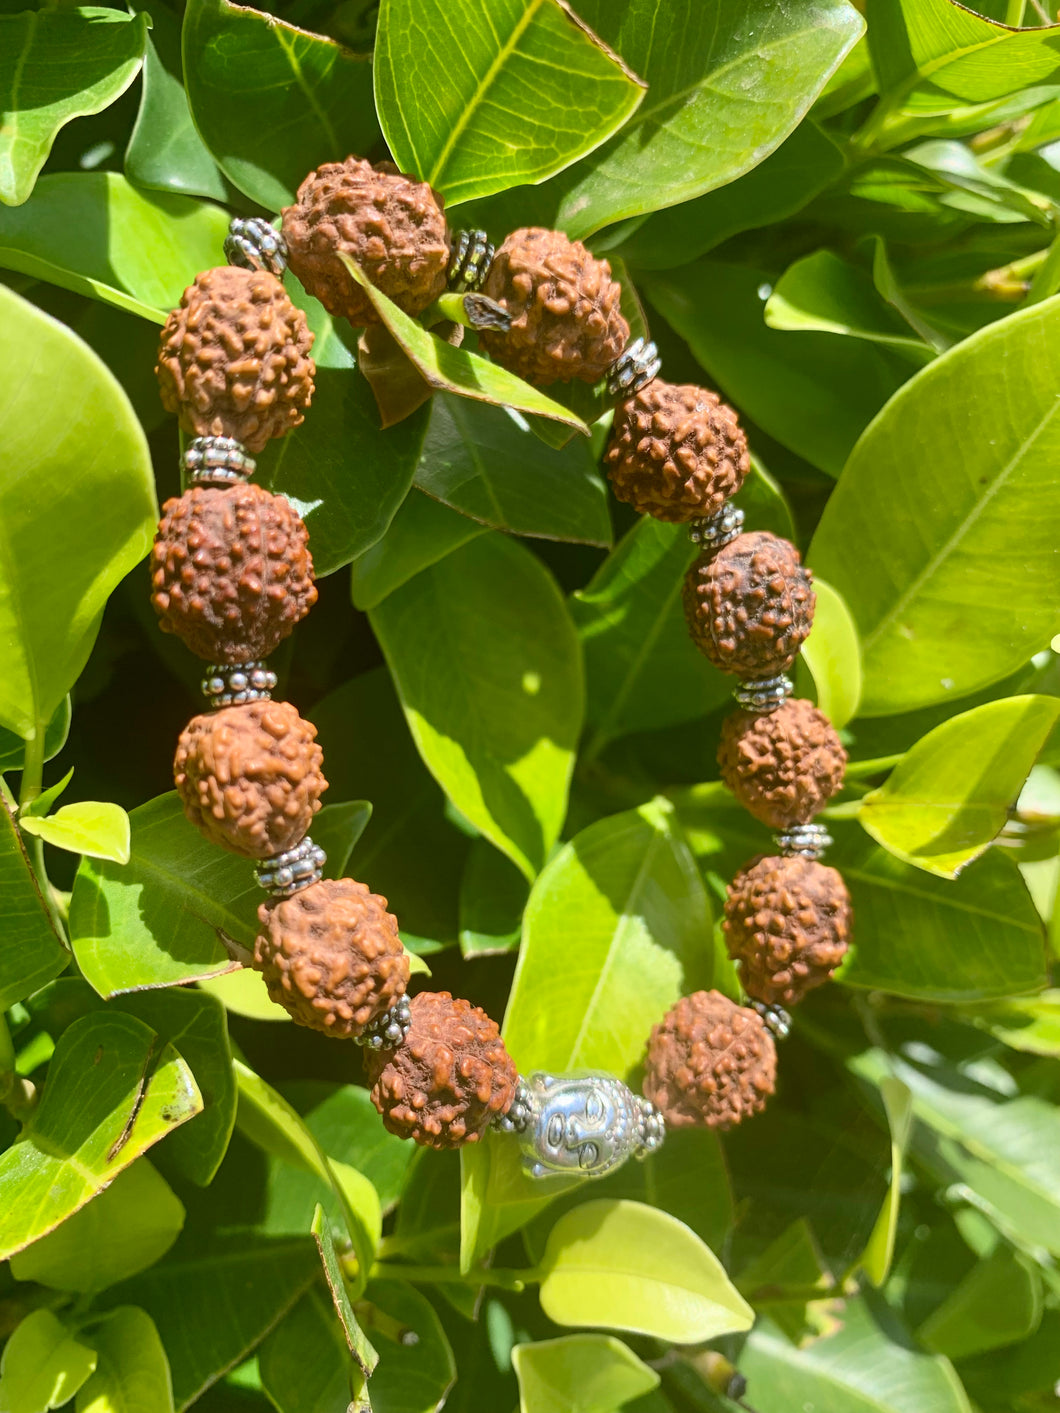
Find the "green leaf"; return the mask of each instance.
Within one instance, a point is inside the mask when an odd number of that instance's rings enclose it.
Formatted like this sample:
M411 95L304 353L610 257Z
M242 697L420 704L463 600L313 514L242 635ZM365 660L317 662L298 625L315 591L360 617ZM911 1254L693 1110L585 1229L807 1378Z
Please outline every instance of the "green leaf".
M948 1003L976 1001L1039 989L1045 982L1044 940L1041 923L1016 865L996 851L989 852L951 883L900 861L855 829L836 829L836 845L828 860L839 869L850 892L855 919L852 949L838 976L844 984L865 989L879 989L913 999Z
M26 1316L12 1332L0 1357L0 1407L13 1413L45 1413L68 1402L96 1368L97 1356L92 1349L77 1341L51 1311L39 1308Z
M880 1083L880 1092L885 1108L891 1139L891 1169L889 1190L862 1258L862 1265L868 1279L878 1288L882 1286L889 1273L893 1259L900 1207L904 1159L913 1115L911 1094L907 1086L900 1080L888 1077Z
M5 1258L45 1235L86 1203L144 1151L201 1110L202 1101L189 1069L171 1045L163 1044L147 1026L127 1014L93 1014L75 1022L62 1034L51 1062L42 1099L28 1121L19 1141L0 1156L0 1254Z
M78 1392L76 1407L77 1413L138 1413L147 1408L153 1413L173 1413L173 1396L168 1361L155 1324L144 1310L131 1306L115 1309L107 1319L93 1327L93 1338L98 1358L97 1366L92 1376Z
M112 803L83 801L63 806L53 815L42 818L27 814L19 819L23 831L40 837L53 846L72 852L113 861L123 866L130 859L130 828L128 814L119 806Z
M861 438L822 517L808 557L812 565L844 596L858 625L864 654L863 714L873 716L899 712L964 695L1007 675L1050 641L1060 622L1050 595L1041 593L1041 584L1052 582L1054 547L1049 525L1060 512L1060 487L1053 473L1060 437L1054 388L1060 373L1060 301L1055 298L1014 314L972 335L917 374L890 402ZM991 435L969 440L964 431L991 407Z
M373 1324L372 1333L380 1348L380 1361L368 1385L373 1413L432 1413L441 1408L458 1374L453 1354L442 1325L430 1302L413 1287L401 1281L372 1281L366 1295L367 1301L386 1317ZM408 1329L418 1338L412 1351L401 1340Z
M798 1344L816 1332L809 1308L819 1291L821 1298L827 1298L824 1288L830 1283L825 1273L821 1254L809 1221L801 1216L789 1226L741 1271L736 1287L753 1306L759 1302L768 1303L771 1318L781 1327L792 1342ZM782 1292L793 1287L799 1294L784 1299Z
M473 521L414 488L402 503L382 539L358 556L352 566L352 596L355 607L363 611L376 607L394 590L462 545L486 532L486 527Z
M971 1413L971 1405L948 1359L919 1352L900 1330L888 1335L888 1319L863 1299L845 1300L837 1330L802 1347L796 1347L778 1327L761 1319L741 1351L740 1370L753 1390L756 1413L791 1413L791 1409L809 1406L817 1413Z
M464 957L493 955L514 950L520 943L522 917L529 891L526 879L510 861L482 838L472 842L460 887L460 947Z
M580 1334L529 1344L516 1345L512 1351L512 1363L519 1381L520 1395L520 1413L613 1413L623 1405L658 1387L660 1376L640 1360L625 1344L611 1336Z
M856 626L848 608L841 595L819 576L814 577L816 603L811 631L803 645L800 660L808 670L816 690L816 703L839 731L858 714L862 680L861 653Z
M376 104L388 146L402 170L414 172L444 194L450 206L525 183L540 183L598 146L624 123L644 97L644 84L559 0L385 0L379 14L374 65Z
M351 1406L352 1361L339 1323L324 1291L317 1284L302 1295L262 1344L258 1357L262 1389L280 1413L346 1413Z
M333 1304L333 1314L337 1319L347 1355L352 1354L363 1373L370 1376L378 1363L378 1354L363 1332L357 1320L346 1286L333 1234L322 1207L318 1203L314 1212L311 1228L322 1262L326 1284Z
M144 1157L120 1173L110 1185L50 1233L11 1257L11 1270L16 1279L36 1282L60 1290L94 1294L150 1266L170 1249L184 1224L184 1207L167 1183Z
M109 592L148 551L158 514L147 442L124 391L96 355L66 328L8 290L0 287L0 480L5 515L0 540L0 638L5 642L4 671L0 680L0 720L27 740L43 730L87 662Z
M575 747L581 723L583 694L581 661L573 628L554 581L540 562L518 543L492 534L466 544L398 589L368 615L395 681L412 735L426 764L461 813L531 878L542 868L563 823Z
M1035 996L1010 998L980 1006L962 1008L962 1018L986 1030L1011 1048L1027 1052L1060 1058L1060 990L1047 990Z
M70 697L66 696L46 726L43 763L46 763L58 755L65 745L68 738L72 716ZM0 773L22 770L25 758L25 741L15 733L4 727L0 727Z
M979 1262L922 1324L917 1331L917 1339L928 1349L956 1360L1015 1343L1030 1336L1040 1326L1043 1310L1042 1279L1033 1261L1000 1243L987 1258Z
M201 269L218 264L229 217L220 207L178 195L141 191L116 172L62 172L42 176L29 202L14 210L0 210L0 265L79 293L160 324Z
M0 136L0 202L16 206L27 200L60 128L76 117L99 112L115 101L132 83L141 66L147 30L146 16L89 6L81 9L27 10L14 14L0 14L0 108L7 118Z
M981 855L998 834L1022 790L1034 762L1060 716L1060 698L1028 695L1005 698L964 712L935 728L904 756L883 786L863 798L858 817L864 828L897 857L944 878L955 878L970 861Z
M20 808L19 813L20 821L27 817L42 817L46 816L57 799L61 797L73 778L74 769L72 766L61 779L54 785L42 790L40 794Z
M934 354L891 305L879 294L870 273L827 250L821 250L794 263L780 278L765 305L764 318L769 328L796 331L815 330L846 335L906 351L919 361L928 362Z
M541 1265L540 1302L545 1314L557 1324L603 1326L646 1334L671 1343L695 1344L751 1328L755 1315L727 1278L721 1263L691 1229L668 1214L636 1202L608 1199L585 1202L559 1219L551 1231Z
M151 31L147 38L142 77L142 94L138 114L124 156L125 173L137 187L205 197L224 203L228 195L225 181L194 125L184 91L180 24L173 12L160 0L145 0L143 7L151 18Z
M260 974L250 968L241 968L234 971L226 972L199 980L198 985L200 989L220 1002L226 1012L251 1019L269 1022L290 1023L293 1018L283 1007L270 1000Z
M414 483L427 494L489 527L516 534L610 546L611 528L606 493L589 443L577 438L558 450L544 447L525 420L516 413L441 394L433 398L430 423Z
M258 204L274 211L291 202L298 184L318 164L369 151L378 137L371 87L370 57L353 54L331 39L226 0L189 0L184 16L183 60L188 100L195 126L217 164L235 186Z
M28 996L62 971L70 958L48 915L15 821L5 800L0 797L0 894L3 898L3 926L0 930L0 1012Z

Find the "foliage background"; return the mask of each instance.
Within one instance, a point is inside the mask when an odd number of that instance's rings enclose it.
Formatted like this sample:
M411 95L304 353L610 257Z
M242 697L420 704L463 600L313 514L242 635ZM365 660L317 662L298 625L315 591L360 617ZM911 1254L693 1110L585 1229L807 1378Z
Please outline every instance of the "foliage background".
M0 2L0 770L0 1005L0 1253L0 1410L189 1408L319 1413L515 1409L530 1413L680 1413L728 1408L726 1359L738 1366L756 1412L1003 1413L1060 1407L1060 991L1053 989L1060 810L1057 556L1060 348L1060 34L1034 0L866 0L580 0L580 27L556 0L295 0L270 15L217 0L93 9ZM794 537L819 579L818 615L797 684L841 726L853 764L828 821L856 909L856 945L837 982L801 1006L769 1111L737 1134L676 1133L652 1162L544 1202L497 1138L464 1156L415 1153L384 1134L360 1084L358 1053L287 1025L219 940L251 941L257 896L247 865L200 842L169 794L173 739L199 704L196 663L153 625L144 563L159 499L177 491L176 437L150 376L158 326L198 270L217 262L230 214L274 214L318 162L386 152L444 192L455 225L557 224L614 262L635 328L650 327L671 380L706 381L739 407L758 460L741 499L751 525ZM433 981L500 1014L520 1066L598 1065L635 1079L649 1028L679 993L707 984L739 994L715 926L726 879L769 840L717 783L714 752L730 686L690 648L677 598L693 549L678 529L637 519L608 495L598 467L607 420L587 392L542 395L472 364L381 305L395 341L370 357L289 279L317 334L318 391L304 426L261 456L259 476L305 514L322 583L318 607L275 657L282 692L318 723L332 789L315 833L331 860L386 895Z

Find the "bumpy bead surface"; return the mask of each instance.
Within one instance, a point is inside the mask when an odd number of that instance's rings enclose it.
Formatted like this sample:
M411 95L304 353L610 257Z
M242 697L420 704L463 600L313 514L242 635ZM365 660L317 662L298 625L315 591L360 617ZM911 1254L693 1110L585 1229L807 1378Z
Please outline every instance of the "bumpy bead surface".
M164 631L177 634L196 655L214 664L246 664L267 656L317 601L306 527L287 500L250 483L219 487L196 486L165 504L152 551L152 602Z
M715 553L702 555L689 570L682 588L687 627L696 645L719 670L748 678L769 677L789 669L812 626L815 601L810 572L803 566L797 550L790 543L767 532L753 532L740 535Z
M359 327L380 323L370 300L337 256L342 252L360 266L369 280L408 314L417 315L445 290L450 249L443 200L428 184L352 156L339 163L325 163L305 178L298 190L296 203L282 212L290 269L329 312Z
M316 729L288 703L263 700L225 708L192 718L180 736L174 764L174 780L188 818L214 844L245 857L265 859L290 849L306 835L327 783L321 771L323 753L315 741Z
M498 249L481 292L501 304L513 320L507 333L482 332L479 342L493 360L535 385L579 379L592 383L601 379L629 341L629 327L620 309L621 287L612 277L608 261L595 258L579 241L572 241L560 232L534 227L515 230Z
M404 994L409 976L409 963L399 938L397 921L387 910L387 901L353 879L319 881L283 900L263 903L257 910L261 929L254 946L254 966L263 976L271 999L285 1008L296 1022L338 1038L355 1038Z
M698 1125L725 1130L763 1109L775 1086L776 1062L775 1041L761 1018L754 1010L737 1004L717 991L701 991L680 999L653 1030L649 1043L643 1093L661 1110L668 1126L683 1127Z
M303 314L290 300L280 282L268 271L222 266L202 272L184 293L179 308L171 313L162 331L156 368L163 405L178 416L181 428L196 436L223 436L235 438L250 452L259 452L269 440L299 425L312 396L315 368L309 353L314 341Z
M777 830L809 822L842 786L847 757L838 736L829 719L808 700L791 699L771 712L734 712L722 725L718 756L721 776L742 806L758 820Z
M711 392L694 385L674 385L657 378L618 408L604 460L615 495L638 511L675 524L712 516L739 490L751 466L746 438L732 409Z
M743 986L750 996L767 1004L795 1005L807 992L827 981L843 959L850 940L852 913L849 896L839 871L802 856L767 856L756 860L736 875L728 890L723 928L730 957L739 962Z
M411 1026L403 1044L393 1051L366 1052L365 1061L371 1088L371 1097L388 1131L419 1144L439 1149L454 1148L478 1139L495 1117L506 1112L514 1097L518 1075L514 1064L506 1050L496 1024L484 1011L445 992L422 992L411 999Z

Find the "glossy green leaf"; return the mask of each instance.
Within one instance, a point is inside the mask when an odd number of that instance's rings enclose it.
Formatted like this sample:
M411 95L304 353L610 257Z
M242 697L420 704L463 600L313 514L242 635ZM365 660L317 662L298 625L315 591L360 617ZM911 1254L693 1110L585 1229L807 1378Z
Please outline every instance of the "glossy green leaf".
M1004 677L1050 641L1059 623L1051 595L1042 587L1057 582L1051 522L1060 511L1060 489L1052 470L1060 437L1054 386L1060 371L1060 300L1053 298L989 326L937 359L897 393L859 442L824 513L807 558L844 596L859 628L864 656L863 713L885 715L960 696ZM965 433L987 405L991 408L990 436L969 439Z
M141 103L125 154L124 171L137 187L205 197L224 203L228 195L225 180L194 126L184 88L179 19L161 0L148 0L142 5L152 20L143 63Z
M1036 996L1014 997L980 1006L962 1009L962 1017L986 1030L1012 1048L1026 1052L1060 1058L1060 990L1045 990Z
M838 475L863 430L908 374L908 361L892 352L835 334L812 331L793 333L770 329L763 320L763 306L773 287L765 271L705 259L674 274L652 273L641 281L647 298L688 342L696 358L728 398L776 440L830 475ZM821 562L821 572L846 595L848 585Z
M99 112L115 101L134 80L142 62L147 28L145 15L132 16L112 9L89 7L0 14L0 108L6 115L0 138L0 203L16 206L27 200L60 128L76 117Z
M588 429L580 417L508 371L478 355L452 345L435 336L399 308L369 281L354 262L340 251L338 256L353 278L363 287L378 316L431 389L455 394L463 398L506 407L556 421L588 436Z
M42 818L48 815L53 804L58 800L68 787L74 775L74 770L72 766L61 779L54 784L43 789L40 794L19 808L19 818L21 822L28 818Z
M262 12L222 0L190 0L185 10L182 45L187 97L195 126L217 164L236 187L257 203L275 212L291 201L300 182L318 164L368 152L378 138L371 86L371 64L366 56L353 54L331 39L301 29Z
M574 631L556 585L539 561L518 543L493 534L470 542L403 585L369 613L372 626L387 658L415 742L429 770L463 814L531 878L542 868L564 820L574 750L581 724L583 692L581 662Z
M94 1014L75 1022L62 1034L50 1065L43 1096L17 1143L0 1156L0 1252L5 1258L45 1235L80 1208L148 1148L200 1111L203 1103L189 1069L171 1045L163 1044L145 1024L125 1014Z
M928 1349L958 1359L1015 1343L1026 1338L1037 1329L1043 1314L1042 1281L1033 1261L1000 1243L990 1256L978 1263L964 1280L954 1288L917 1331L918 1340Z
M894 1254L901 1198L903 1166L913 1114L910 1090L901 1080L888 1077L881 1082L880 1091L887 1117L891 1140L891 1172L888 1193L862 1258L862 1265L868 1279L878 1288L883 1285L889 1273Z
M644 86L561 0L384 0L380 8L374 63L376 103L388 146L402 170L414 172L443 194L450 206L517 185L542 182L603 142L625 122L644 96Z
M92 1337L97 1353L97 1366L91 1377L78 1392L75 1413L138 1413L147 1408L153 1413L173 1413L173 1397L168 1361L155 1324L144 1310L131 1306L115 1309L103 1322L93 1326Z
M444 1329L431 1303L410 1285L396 1281L372 1281L365 1297L378 1313L371 1333L379 1345L380 1361L368 1386L373 1413L434 1413L442 1407L457 1375L453 1353ZM418 1338L411 1349L400 1340L407 1329Z
M358 556L352 566L352 596L355 606L363 611L373 608L397 588L468 541L486 533L486 526L472 520L414 488L402 503L382 539Z
M47 912L15 821L6 802L0 798L0 894L3 898L3 926L0 930L0 1012L29 995L61 972L69 961L69 954L55 930Z
M609 546L611 530L606 491L588 442L576 438L560 449L545 448L519 414L442 394L433 398L431 418L415 483L429 495L487 526L515 534Z
M860 645L852 616L841 595L824 580L815 576L816 603L811 631L803 645L801 659L812 678L817 704L838 731L857 715L860 699L862 674Z
M44 757L45 764L59 754L68 738L72 716L71 702L68 695L54 713L45 730ZM25 757L25 741L14 732L4 727L0 727L0 773L22 769Z
M218 1000L228 1013L256 1020L283 1023L290 1023L292 1019L289 1013L281 1006L270 1000L262 976L251 968L242 968L201 979L198 983L201 990Z
M11 1272L18 1280L34 1281L58 1290L95 1293L148 1267L165 1254L176 1239L184 1223L184 1206L145 1157L119 1173L111 1184L53 1231L11 1257Z
M374 1371L378 1360L377 1352L363 1332L353 1309L332 1231L322 1207L318 1203L310 1226L321 1258L326 1283L333 1305L332 1314L337 1320L347 1354L353 1356L362 1372L368 1376Z
M764 316L766 324L773 329L795 331L815 330L851 336L906 351L925 363L933 356L933 350L926 346L894 308L880 296L870 273L827 250L822 250L799 260L785 271L766 302Z
M691 1229L666 1213L636 1202L605 1199L585 1202L560 1218L552 1229L541 1265L540 1297L542 1309L556 1324L587 1325L629 1330L677 1344L698 1344L725 1334L750 1329L755 1315L728 1279L720 1262Z
M341 1327L325 1291L317 1284L310 1288L285 1315L261 1346L258 1357L262 1389L280 1413L346 1413L351 1406L352 1361Z
M836 829L836 845L828 861L840 870L851 895L855 920L852 949L838 976L844 984L866 989L878 989L914 999L949 1003L989 999L1041 988L1045 980L1045 954L1041 922L1016 866L996 851L989 852L953 881L943 880L899 860L855 829Z
M0 1361L0 1407L13 1413L45 1413L68 1402L96 1368L97 1355L93 1349L77 1340L49 1309L37 1309L28 1314L16 1327L6 1342Z
M754 1391L756 1413L786 1413L808 1405L817 1413L971 1413L971 1405L948 1359L919 1352L899 1330L889 1335L887 1318L861 1299L845 1300L836 1330L799 1348L767 1320L759 1321L740 1354L740 1370Z
M0 369L4 370L0 403L0 486L4 507L3 531L0 535L0 639L4 644L4 671L0 681L0 720L28 740L43 730L87 662L108 594L147 551L158 515L147 443L124 391L95 354L66 328L8 290L0 286Z
M44 817L25 815L19 821L23 831L37 836L53 846L72 852L125 864L130 858L130 828L128 814L114 803L82 801L62 806L55 814Z
M461 882L460 895L460 946L464 957L491 955L511 951L519 946L523 911L526 905L529 891L526 879L510 861L483 839L473 841Z
M520 1413L613 1413L623 1405L658 1387L661 1378L622 1342L611 1336L580 1334L529 1344L516 1345L512 1351L512 1362L519 1381L520 1395Z
M220 207L184 196L140 190L114 172L62 172L42 176L30 200L22 207L0 212L0 266L58 285L161 324L200 270L218 263L229 217Z
M942 877L953 878L988 847L1003 826L1024 785L1035 760L1060 716L1060 699L1042 696L1014 696L981 706L950 719L921 739L903 758L882 786L864 798L858 818L867 831L897 857Z

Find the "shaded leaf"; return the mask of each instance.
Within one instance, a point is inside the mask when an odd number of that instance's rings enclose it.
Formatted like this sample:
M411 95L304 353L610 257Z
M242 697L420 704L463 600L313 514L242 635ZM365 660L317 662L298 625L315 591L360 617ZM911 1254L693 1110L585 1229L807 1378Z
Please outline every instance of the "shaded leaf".
M917 1331L918 1340L928 1349L958 1359L1019 1342L1033 1333L1041 1322L1043 1307L1042 1279L1033 1261L1003 1244L999 1244L991 1254L983 1260L953 1289Z
M460 895L460 948L465 958L509 952L519 946L522 918L529 892L527 880L507 858L482 838L472 843L461 882Z
M373 1327L373 1337L379 1345L380 1362L373 1375L369 1387L373 1413L432 1413L441 1408L457 1375L453 1353L442 1325L431 1303L410 1285L393 1280L371 1282L366 1295L367 1301L386 1316ZM411 1330L417 1337L412 1353L399 1339L405 1330Z
M357 557L352 564L352 597L355 606L363 611L374 608L394 590L462 545L486 532L486 526L475 522L414 487L396 513L383 538Z
M352 1354L365 1375L370 1375L377 1365L378 1354L359 1326L347 1289L333 1235L322 1207L318 1203L313 1216L311 1228L322 1262L326 1284L333 1303L333 1313L337 1318L347 1351Z
M827 250L821 250L812 255L804 257L788 268L777 283L765 305L764 318L770 328L795 331L815 330L846 335L893 347L910 353L919 361L928 362L934 353L913 331L905 320L879 295L870 273Z
M625 1344L611 1336L583 1334L515 1346L512 1351L512 1361L520 1386L520 1413L613 1413L624 1404L658 1387L660 1376L640 1360Z
M351 1405L352 1360L339 1323L324 1291L318 1283L305 1292L264 1341L258 1355L262 1389L280 1413L347 1413Z
M62 750L68 738L72 716L70 697L66 696L46 726L43 763L50 761ZM5 727L0 727L0 773L21 770L25 759L25 741L14 732Z
M29 995L61 972L70 958L48 915L15 821L5 800L0 797L0 894L3 898L3 926L0 930L0 1012Z

